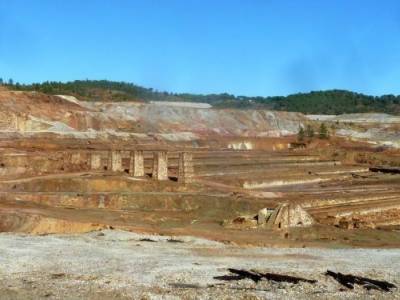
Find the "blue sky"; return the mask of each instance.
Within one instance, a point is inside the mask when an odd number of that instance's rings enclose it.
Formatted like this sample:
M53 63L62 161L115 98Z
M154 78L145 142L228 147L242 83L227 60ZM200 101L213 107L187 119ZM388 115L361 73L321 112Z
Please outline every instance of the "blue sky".
M290 93L339 88L377 95L391 93L400 95L400 1L392 0L172 0L0 0L0 77L13 79L25 83L49 80L64 81L79 79L105 79L126 81L157 89L178 92L211 93L223 92L252 96L285 95Z

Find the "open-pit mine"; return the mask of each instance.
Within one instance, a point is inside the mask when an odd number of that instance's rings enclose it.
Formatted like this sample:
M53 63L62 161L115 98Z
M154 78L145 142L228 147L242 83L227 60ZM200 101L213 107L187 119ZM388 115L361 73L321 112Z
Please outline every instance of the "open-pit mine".
M68 95L47 95L35 92L21 92L4 89L0 91L0 244L0 298L9 299L133 299L157 299L162 297L218 299L262 299L276 296L285 298L356 297L399 297L400 273L400 153L396 134L400 121L393 117L371 114L336 116L307 116L299 113L256 110L214 109L208 105L183 103L87 102ZM329 131L329 137L307 137L298 141L298 128L310 126L317 131L323 121ZM356 283L352 289L342 283L352 280ZM363 277L346 277L342 278L343 273Z

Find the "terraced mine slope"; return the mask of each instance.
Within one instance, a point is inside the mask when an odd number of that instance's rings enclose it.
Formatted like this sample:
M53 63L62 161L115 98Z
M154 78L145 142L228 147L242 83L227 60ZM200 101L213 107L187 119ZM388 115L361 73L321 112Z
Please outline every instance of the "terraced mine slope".
M328 117L308 118L301 114L267 111L219 110L203 106L190 106L178 104L98 103L82 102L70 96L48 96L37 93L0 91L0 232L0 239L10 246L24 248L22 240L30 235L65 234L57 242L51 237L29 237L26 247L34 252L19 252L26 261L30 256L40 259L37 243L58 252L68 240L79 248L83 240L93 244L88 251L106 251L103 247L119 247L119 252L134 251L160 236L167 236L176 251L183 253L186 245L180 241L182 235L206 239L210 246L207 250L196 248L191 263L208 266L197 270L192 281L186 267L176 270L173 284L182 289L213 288L209 295L220 296L220 290L209 277L223 275L220 271L210 268L204 251L215 254L222 245L232 248L220 255L254 255L251 263L233 259L230 263L253 268L258 256L261 263L268 259L261 250L243 250L242 247L352 248L398 248L400 244L400 151L392 145L372 144L368 138L364 141L353 140L339 133L343 126L354 126ZM15 295L23 299L25 288L16 283L20 279L29 280L34 286L38 282L31 277L44 269L49 271L42 260L28 275L8 260L2 261L13 270L11 279L5 279L6 270L0 269L0 286L18 286ZM74 279L88 283L87 276L95 276L92 263L87 263L88 273L80 274L75 269L67 270L69 255L54 275L53 280L63 278L56 286L65 290ZM303 141L297 141L298 126L318 128L322 122L327 122L330 135L327 139L305 137ZM155 279L149 275L134 282L141 292L167 291L167 284L154 284ZM130 234L125 231L147 234L134 244L102 243L101 238L105 234L112 239ZM159 255L172 255L168 246L153 254L161 260L160 269L175 264L168 258L165 262ZM246 298L261 286L250 285L247 293L242 285L228 286L241 290ZM384 274L377 274L366 268L358 275L388 277ZM338 292L340 287L328 284L329 288L323 290L324 295ZM297 272L303 276L320 277L321 273ZM115 256L106 254L103 263L107 266ZM304 263L308 253L296 252ZM133 290L112 286L118 293ZM390 119L390 131L397 125L397 120ZM292 269L283 267L282 272L297 273ZM110 297L109 290L103 289L104 297ZM48 297L65 296L51 292ZM342 296L355 296L347 291ZM99 230L91 235L80 234ZM222 264L223 269L235 267ZM7 288L10 298L14 291ZM329 250L323 259L329 260ZM398 250L386 250L391 255ZM395 271L395 283L400 282ZM125 299L119 293L115 299ZM262 288L277 289L275 285ZM204 270L204 278L197 273ZM8 247L3 252L10 256ZM376 260L385 260L377 254ZM150 268L139 266L151 273ZM268 268L280 268L270 264ZM327 263L324 268L333 267Z
M3 148L2 157L2 179L0 183L0 211L2 215L0 227L4 231L35 232L39 233L84 231L99 228L115 228L176 234L183 233L218 239L229 239L237 243L248 243L258 245L274 244L291 245L318 245L329 244L367 246L395 246L399 244L400 238L396 232L391 230L399 225L399 175L371 172L367 164L347 164L339 160L329 159L317 154L309 154L309 150L291 151L277 151L192 149L195 179L190 183L184 185L179 181L177 152L171 151L168 155L168 180L158 181L151 178L154 162L152 151L144 151L144 177L133 177L129 172L129 152L122 156L122 167L120 172L106 169L93 170L88 162L91 150L30 150ZM298 227L266 234L267 229L262 226L255 227L251 235L246 232L249 228L225 228L221 223L242 215L256 215L261 208L274 209L282 203L300 204L316 220L315 231ZM102 150L103 158L107 158L107 151ZM383 238L376 239L377 234Z

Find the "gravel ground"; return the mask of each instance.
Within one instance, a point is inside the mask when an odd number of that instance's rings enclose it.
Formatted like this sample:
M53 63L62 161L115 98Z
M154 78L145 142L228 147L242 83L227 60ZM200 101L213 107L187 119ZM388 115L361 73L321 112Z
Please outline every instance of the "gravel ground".
M324 275L327 269L389 281L400 287L400 250L357 249L271 248L243 248L190 237L149 236L114 230L106 230L78 235L58 235L34 236L19 234L0 234L0 299L253 299L367 299L400 299L400 291L396 289L389 293L365 290L357 285L353 291L343 287L334 280ZM305 283L297 284L279 283L263 280L257 283L247 279L236 281L223 281L214 279L214 277L228 274L227 268L250 269L267 272L298 276L319 281L315 284Z

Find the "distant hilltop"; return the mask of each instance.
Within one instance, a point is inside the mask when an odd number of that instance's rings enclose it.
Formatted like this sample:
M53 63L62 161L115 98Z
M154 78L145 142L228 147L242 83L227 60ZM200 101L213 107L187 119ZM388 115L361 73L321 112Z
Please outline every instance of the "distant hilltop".
M144 102L170 102L203 103L199 106L209 105L214 108L259 109L299 112L306 114L318 114L336 115L348 113L388 113L394 115L400 115L400 96L391 95L371 96L344 90L315 91L307 93L299 93L286 96L255 97L237 96L226 93L201 95L203 94L177 93L165 92L139 86L132 83L110 81L106 80L79 80L68 82L47 82L24 85L10 80L1 85L11 90L37 91L53 95L70 95L84 101L107 102L123 102L127 101Z

